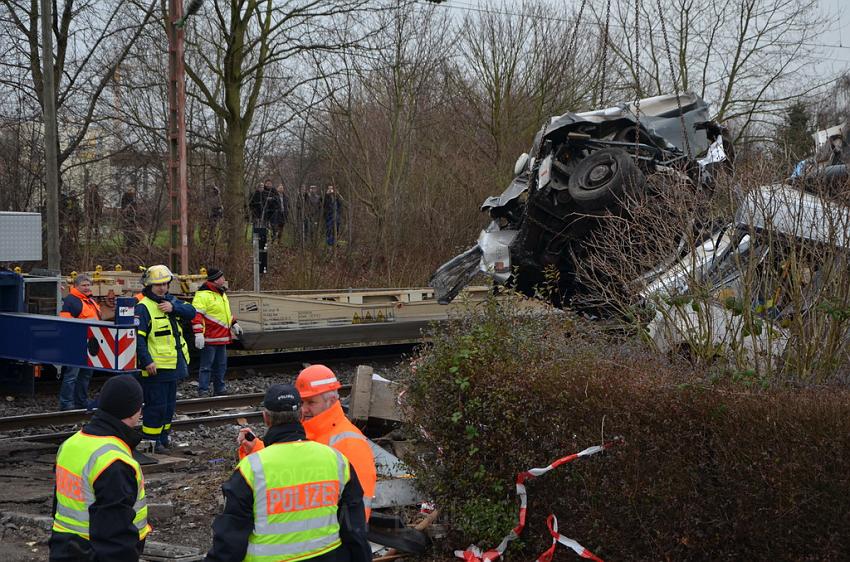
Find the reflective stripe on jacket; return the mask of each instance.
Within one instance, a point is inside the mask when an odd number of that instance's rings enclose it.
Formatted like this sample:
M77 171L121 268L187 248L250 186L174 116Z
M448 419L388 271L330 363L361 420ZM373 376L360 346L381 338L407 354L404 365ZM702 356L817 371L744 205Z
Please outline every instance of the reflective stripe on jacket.
M368 521L371 513L371 505L375 492L377 478L374 457L372 450L367 439L357 427L349 421L342 409L341 405L338 401L323 412L302 422L308 440L328 445L342 453L348 460L356 472L364 492L364 504L366 508L366 516Z
M79 430L60 447L56 460L56 510L54 514L53 531L74 534L90 541L90 523L89 508L95 503L94 484L99 475L114 462L118 461L126 463L134 470L138 491L134 507L135 517L133 522L139 533L139 540L143 540L152 529L147 521L147 509L143 476L138 462L133 458L129 448L123 441L115 437L89 435Z
M90 319L101 319L101 312L98 304L92 297L82 294L76 287L72 287L69 293L63 300L63 308L59 316L67 318ZM81 310L77 313L71 311Z
M198 313L192 321L194 334L203 333L206 344L219 345L230 344L232 340L230 329L234 320L227 295L207 281L194 295L192 303Z
M254 528L248 540L246 561L295 561L316 557L341 546L337 513L341 492L350 478L349 464L342 455L330 447L307 441L295 441L269 445L255 454L248 455L238 464L238 469L253 492L254 514Z
M138 336L146 338L148 352L158 369L176 369L178 362L176 338L171 325L176 326L180 339L181 351L187 365L189 364L189 358L188 349L179 320L175 319L173 323L169 315L159 310L157 303L146 297L139 303L145 306L150 316L150 325L149 332L138 329ZM146 372L142 370L142 376L147 376Z

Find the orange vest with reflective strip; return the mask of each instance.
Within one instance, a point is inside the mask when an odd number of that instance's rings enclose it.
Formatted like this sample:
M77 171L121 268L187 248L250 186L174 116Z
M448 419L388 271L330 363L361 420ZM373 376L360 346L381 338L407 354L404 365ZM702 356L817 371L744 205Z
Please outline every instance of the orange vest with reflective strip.
M98 303L91 297L85 295L73 286L70 290L69 295L75 297L81 301L82 307L82 311L76 318L81 319L101 319L101 312ZM70 318L74 318L72 314L63 310L60 314L61 317Z
M372 499L374 498L377 478L374 456L367 439L357 427L349 421L338 400L335 404L320 414L302 422L306 433L307 439L333 447L344 455L348 459L356 473L364 492L364 502L366 509L367 521L370 516Z

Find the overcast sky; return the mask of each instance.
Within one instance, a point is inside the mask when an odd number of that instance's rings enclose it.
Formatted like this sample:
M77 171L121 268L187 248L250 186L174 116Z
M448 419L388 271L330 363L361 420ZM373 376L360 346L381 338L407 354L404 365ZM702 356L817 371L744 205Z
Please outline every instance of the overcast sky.
M835 46L826 48L827 64L829 71L839 72L850 69L850 30L846 30L846 25L850 20L848 16L848 8L845 0L820 0L821 7L827 13L834 17L832 29L825 31L822 35L822 43Z
M850 23L850 4L845 0L817 0L823 12L834 18L831 25L821 33L815 43L824 50L824 74L830 74L850 70L850 31L845 24ZM518 0L447 0L440 6L461 14L481 8L508 11L517 11ZM567 0L578 6L581 3L577 0Z

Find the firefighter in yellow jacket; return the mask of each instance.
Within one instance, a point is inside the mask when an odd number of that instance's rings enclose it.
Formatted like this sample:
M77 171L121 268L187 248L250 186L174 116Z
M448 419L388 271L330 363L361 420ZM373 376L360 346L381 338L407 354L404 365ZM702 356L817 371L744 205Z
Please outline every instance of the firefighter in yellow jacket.
M143 399L142 387L131 375L116 375L107 381L100 394L99 405L90 422L63 443L56 457L56 482L53 513L54 519L49 545L51 561L107 560L138 561L144 546L144 541L151 529L147 521L147 511L143 476L139 465L132 455L132 450L142 439L134 428L139 421Z
M189 354L187 345L184 339L181 321L188 321L195 317L195 310L192 306L177 299L167 291L173 275L165 265L156 265L147 270L145 277L144 298L134 307L137 324L137 364L141 367L140 378L144 392L144 400L142 432L145 439L155 441L155 451L161 453L169 447L169 433L176 406L177 382L188 375Z
M196 311L196 316L192 321L195 347L200 351L199 384L199 396L208 395L211 377L213 385L213 395L227 395L224 379L227 367L227 358L226 347L233 339L242 335L242 330L232 313L227 295L227 281L222 270L212 268L208 270L207 280L195 293L192 304Z

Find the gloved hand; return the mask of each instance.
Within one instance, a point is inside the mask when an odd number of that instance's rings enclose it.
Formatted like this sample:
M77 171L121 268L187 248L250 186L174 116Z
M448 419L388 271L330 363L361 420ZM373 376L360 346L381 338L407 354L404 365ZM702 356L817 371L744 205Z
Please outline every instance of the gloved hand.
M234 337L238 338L239 337L243 334L243 330L239 324L237 323L233 323L231 327L231 331Z
M205 342L203 333L197 333L194 337L195 347L199 350L204 348Z

